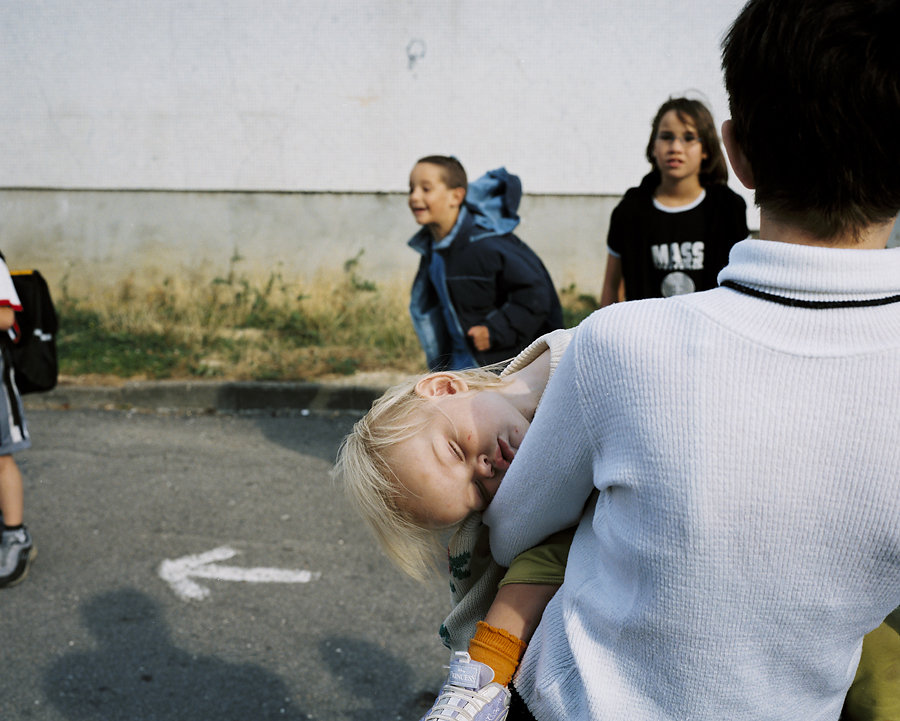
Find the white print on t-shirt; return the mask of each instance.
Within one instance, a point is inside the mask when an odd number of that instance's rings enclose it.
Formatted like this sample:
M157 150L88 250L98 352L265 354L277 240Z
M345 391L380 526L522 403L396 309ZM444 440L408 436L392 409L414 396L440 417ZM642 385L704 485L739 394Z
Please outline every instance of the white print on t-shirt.
M662 297L671 297L677 295L692 293L696 290L696 286L692 278L684 273L679 271L675 271L668 274L664 277L660 287L660 292Z
M663 270L703 270L705 242L701 241L695 242L671 243L651 246L652 259L656 268Z

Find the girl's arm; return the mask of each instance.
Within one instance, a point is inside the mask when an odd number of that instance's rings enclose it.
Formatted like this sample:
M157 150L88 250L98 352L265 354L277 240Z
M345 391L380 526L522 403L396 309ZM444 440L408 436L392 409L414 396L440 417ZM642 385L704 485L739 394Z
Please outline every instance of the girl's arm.
M600 303L600 307L602 308L617 302L624 300L624 287L621 258L609 253L607 261L603 288Z

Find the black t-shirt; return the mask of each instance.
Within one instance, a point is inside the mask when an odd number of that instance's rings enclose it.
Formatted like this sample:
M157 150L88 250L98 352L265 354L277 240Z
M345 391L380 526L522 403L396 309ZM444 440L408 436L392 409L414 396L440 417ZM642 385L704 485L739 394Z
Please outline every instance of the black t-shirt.
M683 208L663 209L653 202L652 191L643 182L641 187L630 189L612 214L608 239L608 249L620 258L627 300L677 295L716 287L718 273L726 265L731 246L748 236L746 221L746 206L742 198L723 185L710 186L697 202Z

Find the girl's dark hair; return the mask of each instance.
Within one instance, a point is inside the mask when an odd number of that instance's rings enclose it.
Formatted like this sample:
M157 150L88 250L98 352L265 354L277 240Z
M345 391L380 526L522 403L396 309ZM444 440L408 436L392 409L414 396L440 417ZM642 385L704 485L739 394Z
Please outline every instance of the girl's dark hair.
M900 207L900 54L897 41L900 24L900 1L886 0L750 0L734 23L723 42L722 64L736 142L751 167L757 203L774 218L798 226L818 239L829 240L848 234L858 238L869 225L889 222Z
M432 155L424 157L418 160L416 164L423 163L435 165L441 168L442 178L445 184L449 189L460 188L467 189L467 175L465 170L459 160L451 156Z
M728 178L728 172L718 133L711 113L701 101L683 97L671 98L661 105L652 122L652 129L646 150L646 157L653 167L652 173L662 179L653 155L654 146L660 123L664 115L670 111L675 111L682 124L689 122L695 126L704 150L707 156L702 162L699 175L700 184L705 187L718 183L725 184Z

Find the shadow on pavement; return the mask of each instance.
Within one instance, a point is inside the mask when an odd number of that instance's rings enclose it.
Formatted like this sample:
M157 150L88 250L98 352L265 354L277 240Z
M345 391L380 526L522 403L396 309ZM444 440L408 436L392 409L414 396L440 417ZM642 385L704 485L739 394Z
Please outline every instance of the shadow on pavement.
M96 640L96 650L65 654L45 672L43 684L46 698L66 719L116 721L170 721L193 719L305 720L308 715L295 707L283 680L255 665L230 663L210 656L196 656L173 645L157 603L144 593L129 588L96 596L81 607L84 623Z
M260 414L256 416L256 424L267 440L300 454L319 458L329 463L333 463L341 440L351 430L353 423L363 414L355 414L348 412L318 414L315 419L297 413L288 415Z
M415 691L409 691L409 684L417 675L408 664L389 655L377 645L357 638L333 636L320 642L320 655L347 693L352 695L356 700L352 705L358 708L349 718L353 721L371 721L375 719L396 719L400 721L417 721L432 707L439 689Z

